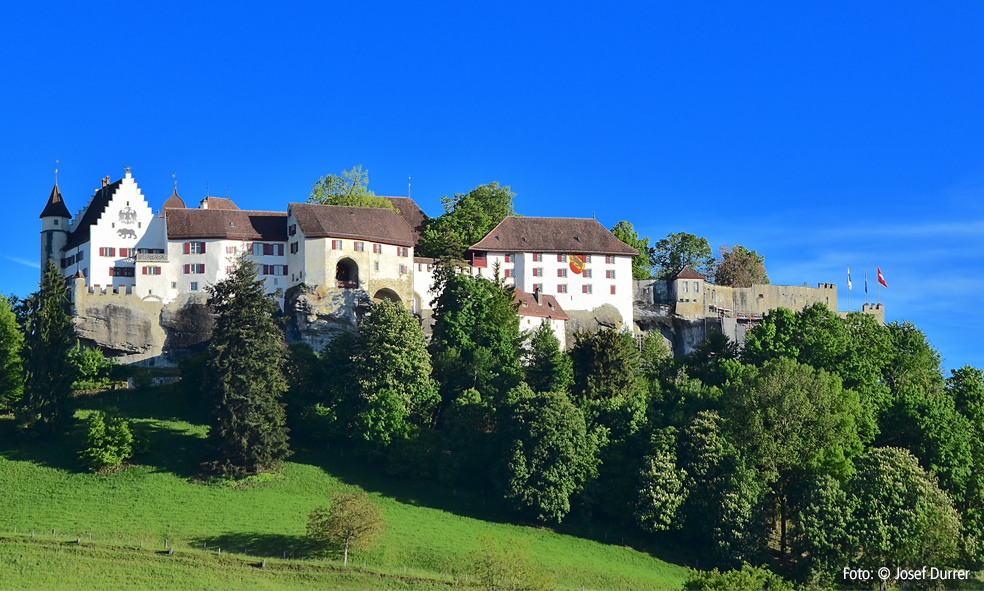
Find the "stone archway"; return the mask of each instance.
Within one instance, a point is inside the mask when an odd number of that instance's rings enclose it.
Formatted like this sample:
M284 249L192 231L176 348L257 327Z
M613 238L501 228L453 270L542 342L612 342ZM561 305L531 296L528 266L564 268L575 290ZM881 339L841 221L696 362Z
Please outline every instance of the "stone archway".
M358 269L358 265L351 258L344 258L337 263L335 277L338 288L358 288L359 284Z
M374 301L378 301L387 300L396 303L402 303L402 300L398 294L392 290L384 288L379 290L374 294L373 299Z

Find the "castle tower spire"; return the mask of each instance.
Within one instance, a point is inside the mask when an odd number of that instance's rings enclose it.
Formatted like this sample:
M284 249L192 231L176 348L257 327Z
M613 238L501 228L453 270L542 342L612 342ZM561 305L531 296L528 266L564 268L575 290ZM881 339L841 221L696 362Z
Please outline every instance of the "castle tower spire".
M40 262L42 275L49 259L59 263L64 256L63 250L68 240L71 215L60 192L57 182L57 169L55 169L55 182L44 209L39 217L42 222Z

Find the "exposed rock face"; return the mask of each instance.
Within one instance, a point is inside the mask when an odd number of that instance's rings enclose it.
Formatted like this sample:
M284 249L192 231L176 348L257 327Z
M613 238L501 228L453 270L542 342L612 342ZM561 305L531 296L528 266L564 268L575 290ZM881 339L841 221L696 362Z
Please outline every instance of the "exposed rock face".
M88 298L84 298L82 302L76 302L76 311L75 328L79 337L95 344L104 349L129 355L136 354L160 355L166 334L158 322L162 305L157 300L145 302L134 296L118 295L114 294Z
M321 351L334 337L343 332L356 332L359 317L366 312L371 301L366 293L358 289L345 289L300 286L288 291L285 297L285 313L288 319L285 329L287 343L307 342L315 351Z
M182 294L172 302L163 307L160 313L160 325L166 330L167 336L163 349L168 350L186 349L206 343L210 340L215 320L207 305L207 297L203 294Z
M575 342L574 334L578 332L596 332L604 328L622 329L624 322L622 317L617 308L610 304L605 304L590 311L576 310L565 310L570 319L566 322L566 339L569 347Z

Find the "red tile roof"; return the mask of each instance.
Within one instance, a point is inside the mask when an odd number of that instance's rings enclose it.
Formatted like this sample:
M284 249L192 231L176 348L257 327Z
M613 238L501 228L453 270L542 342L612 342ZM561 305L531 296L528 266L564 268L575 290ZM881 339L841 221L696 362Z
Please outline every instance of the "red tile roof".
M638 251L622 242L606 229L596 219L576 218L516 217L506 218L469 250L496 252L549 252L583 254L599 254L633 256L638 255Z
M698 279L703 280L707 278L690 267L686 265L681 271L674 276L671 280L682 279Z
M249 211L224 209L167 209L165 213L168 240L197 239L263 240L287 242L286 212Z
M513 301L519 303L517 313L521 316L527 316L551 319L552 320L569 320L569 316L564 312L554 296L543 294L539 294L539 302L534 294L528 293L516 288L513 292Z
M394 206L398 210L400 215L407 223L411 228L415 247L419 240L420 236L426 224L427 216L417 204L412 199L405 197L386 197Z
M175 187L173 194L162 204L162 209L184 209L187 207L183 201L178 195Z
M231 199L229 199L210 196L203 200L206 204L208 210L241 210Z
M53 187L47 203L39 218L50 217L72 218L72 217L64 202L57 183Z
M313 204L290 203L289 208L306 238L347 238L410 247L414 246L413 234L410 227L400 214L390 209L321 205Z

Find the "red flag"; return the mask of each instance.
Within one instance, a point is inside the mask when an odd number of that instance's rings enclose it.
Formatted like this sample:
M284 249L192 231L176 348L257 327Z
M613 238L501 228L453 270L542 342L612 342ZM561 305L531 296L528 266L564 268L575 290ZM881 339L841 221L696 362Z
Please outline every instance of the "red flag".
M888 287L886 282L880 270L880 268L876 267L877 273L877 280L879 284L887 288Z

